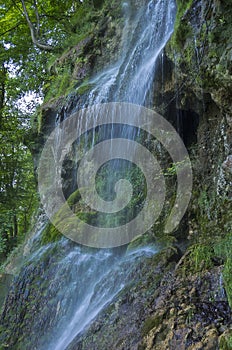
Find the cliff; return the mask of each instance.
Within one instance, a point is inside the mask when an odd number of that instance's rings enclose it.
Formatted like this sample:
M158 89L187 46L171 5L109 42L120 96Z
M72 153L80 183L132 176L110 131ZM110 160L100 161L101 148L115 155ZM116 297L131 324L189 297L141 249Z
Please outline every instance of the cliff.
M232 261L231 254L232 232L231 188L232 178L232 119L231 102L232 90L231 71L232 47L230 43L232 16L230 2L222 0L202 0L188 1L178 0L174 32L157 60L155 80L152 85L153 103L152 107L167 119L176 129L182 138L190 156L193 173L193 186L191 202L185 215L177 229L170 235L164 235L162 223L157 223L148 233L124 247L114 249L114 256L106 257L97 252L98 259L109 265L134 250L149 245L156 248L158 252L152 256L147 252L124 261L120 264L120 273L115 269L115 282L111 281L112 275L106 268L104 285L107 279L120 286L120 291L112 287L111 294L115 295L92 319L88 328L81 331L66 348L70 350L85 349L107 350L112 349L144 350L183 349L232 349L232 327L231 318L232 296ZM64 327L68 327L73 308L86 288L80 284L75 295L76 278L89 285L99 270L93 270L86 281L82 275L84 267L79 265L82 253L89 262L93 258L91 248L84 248L82 252L80 246L62 237L52 225L43 221L42 233L35 246L21 253L25 255L21 270L17 272L6 299L1 316L1 335L2 349L44 349L58 336L54 329L61 319ZM39 157L47 137L54 128L79 107L85 107L86 98L92 87L91 76L102 71L107 62L116 62L119 56L123 27L121 0L100 3L94 33L67 50L58 57L50 68L53 79L47 84L45 101L38 114L37 128L32 136L37 140L32 150L37 170ZM72 174L74 163L67 161L64 174L64 192L71 206L79 202L79 192L73 192L73 181ZM173 202L173 180L168 183L169 199ZM137 0L133 6L134 13L141 5ZM101 291L101 286L97 284L97 290Z

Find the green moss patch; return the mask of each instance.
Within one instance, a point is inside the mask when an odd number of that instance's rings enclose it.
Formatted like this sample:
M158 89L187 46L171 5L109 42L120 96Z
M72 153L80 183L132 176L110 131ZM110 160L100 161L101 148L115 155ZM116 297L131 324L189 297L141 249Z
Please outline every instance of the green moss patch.
M159 326L162 322L163 317L159 315L157 316L148 318L144 323L142 330L142 333L143 337L147 335L151 329L152 329Z

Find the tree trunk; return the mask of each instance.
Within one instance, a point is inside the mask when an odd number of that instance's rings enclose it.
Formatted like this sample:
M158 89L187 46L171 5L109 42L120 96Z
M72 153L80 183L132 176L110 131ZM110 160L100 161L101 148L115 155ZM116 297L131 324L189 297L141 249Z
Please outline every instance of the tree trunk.
M14 214L13 219L13 237L17 237L18 235L18 227L17 218L16 214Z

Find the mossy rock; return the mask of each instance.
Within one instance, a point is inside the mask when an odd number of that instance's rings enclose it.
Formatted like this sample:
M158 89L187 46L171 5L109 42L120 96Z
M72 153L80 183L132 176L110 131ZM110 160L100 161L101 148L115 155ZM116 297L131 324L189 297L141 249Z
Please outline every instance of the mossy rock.
M163 317L162 315L156 315L158 316L148 318L144 323L143 327L142 332L143 337L147 335L153 328L156 328L162 323Z
M68 206L72 206L76 204L81 198L80 192L81 191L77 190L75 191L71 194L67 200L67 203L70 205Z
M173 46L177 46L179 48L183 47L184 44L187 38L191 36L192 32L191 26L188 23L188 21L186 17L187 11L191 8L193 1L194 0L187 0L189 1L181 0L177 0L177 11L175 23L174 27L174 31L173 35L171 39L171 42Z
M48 223L43 231L42 236L42 244L46 244L57 241L60 239L61 239L62 235L61 234L52 223Z
M46 244L57 241L62 238L62 234L66 236L66 232L68 237L76 241L77 237L81 240L81 236L86 233L82 230L82 225L86 222L93 222L97 213L89 210L80 203L81 196L79 190L77 190L72 193L64 204L53 217L52 222L47 225L44 230L42 234L42 243ZM70 215L70 209L73 214L75 215ZM76 221L78 217L79 221ZM78 237L77 235L78 231Z
M84 84L80 85L77 89L77 93L80 95L83 95L89 91L90 91L90 90L92 86L91 84Z
M135 249L140 248L144 246L148 246L148 244L150 248L151 246L151 244L155 245L154 238L151 234L147 233L144 234L134 238L129 244L127 248L128 253L129 252Z
M220 336L219 340L219 344L220 350L231 350L232 348L232 330L229 330L225 332Z

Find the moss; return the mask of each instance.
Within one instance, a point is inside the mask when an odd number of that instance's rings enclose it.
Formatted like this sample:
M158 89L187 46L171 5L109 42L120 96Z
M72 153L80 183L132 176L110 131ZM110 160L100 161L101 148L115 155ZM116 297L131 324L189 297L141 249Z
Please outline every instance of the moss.
M62 69L57 76L55 76L51 77L44 87L44 92L45 90L46 94L45 102L49 101L53 98L57 98L61 96L66 96L73 91L74 91L75 81L72 77L71 71L67 67L63 69Z
M163 317L159 315L155 317L151 317L147 319L144 323L142 330L142 333L143 337L147 335L151 329L152 329L159 326L162 322Z
M232 260L231 256L232 238L232 224L231 201L230 199L226 197L218 196L214 191L203 188L199 195L193 194L193 208L195 208L196 221L194 224L197 228L198 236L193 238L196 242L189 249L189 257L186 261L185 266L187 274L190 271L194 273L196 272L200 273L204 270L210 270L215 264L224 264L223 274L223 278L228 300L230 307L232 307Z
M76 72L80 67L82 71L87 64L88 57L86 55L86 50L88 50L88 44L92 36L97 34L94 31L100 16L103 3L101 0L96 1L88 4L88 3L84 6L80 6L74 15L73 15L69 24L70 29L70 33L63 44L63 50L59 56L55 54L51 56L48 62L47 68L50 75L45 82L43 87L43 91L45 95L45 102L49 101L53 98L58 98L61 96L65 96L75 90L75 85L77 84L77 80L82 80L82 76L76 78Z
M86 79L77 89L77 93L81 95L85 94L86 92L90 91L90 90L93 86L93 84L89 83Z
M61 232L57 229L56 224L58 225L60 221L65 220L64 214L63 212L63 208L61 208L57 213L54 218L53 221L55 225L55 226L51 223L47 224L47 225L43 231L42 236L42 243L45 244L59 240L62 236ZM67 204L71 207L75 205L80 199L80 194L78 189L71 194L67 200Z
M219 343L220 350L231 350L232 348L232 330L229 331L225 333L227 334L223 334L220 338Z
M224 260L224 266L223 275L225 287L230 307L232 308L232 258L231 254L232 240L232 232L231 232L227 234L225 238L219 241L215 246L215 253Z
M192 259L194 265L193 266L194 272L205 271L203 270L210 269L212 266L213 268L213 263L212 259L214 255L214 252L211 246L207 245L203 245L199 244L194 246L191 251L191 261Z
M181 0L177 0L177 11L175 23L174 27L174 31L173 35L171 39L172 44L176 45L179 48L183 47L183 45L187 38L191 36L192 32L191 26L188 23L188 22L187 18L183 17L190 8L193 2L193 0L187 0L189 1Z
M225 287L228 299L229 304L232 309L232 260L231 256L227 257L227 258L223 272L224 281L225 283ZM230 250L230 255L231 253L231 248Z
M69 197L66 202L54 216L51 223L46 226L42 234L42 243L46 244L57 241L62 238L62 234L68 233L68 238L72 237L72 231L74 235L74 241L77 233L77 222L76 218L80 219L78 226L79 232L80 235L82 232L82 226L84 222L89 222L93 223L96 215L97 214L93 211L88 210L80 201L81 197L79 190L75 190ZM70 212L69 208L70 207L72 212L76 214L70 216Z
M77 190L73 192L69 197L67 201L67 203L70 205L68 206L72 206L76 204L81 198L81 196L79 190Z
M43 231L42 236L42 244L47 244L51 242L54 242L58 240L62 237L61 234L53 224L49 223L45 228Z

